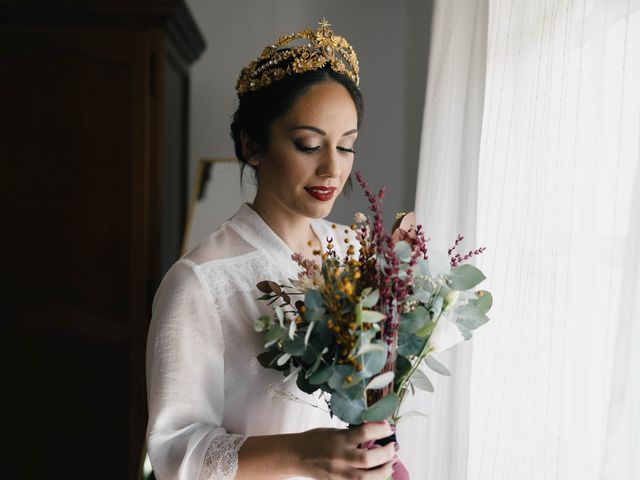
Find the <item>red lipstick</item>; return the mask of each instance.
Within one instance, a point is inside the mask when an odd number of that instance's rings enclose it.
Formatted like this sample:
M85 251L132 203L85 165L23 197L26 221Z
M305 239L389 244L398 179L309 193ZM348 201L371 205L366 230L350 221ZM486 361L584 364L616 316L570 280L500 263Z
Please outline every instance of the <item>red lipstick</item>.
M333 197L336 187L314 186L309 187L305 187L305 190L313 197L318 200L323 201L329 201Z

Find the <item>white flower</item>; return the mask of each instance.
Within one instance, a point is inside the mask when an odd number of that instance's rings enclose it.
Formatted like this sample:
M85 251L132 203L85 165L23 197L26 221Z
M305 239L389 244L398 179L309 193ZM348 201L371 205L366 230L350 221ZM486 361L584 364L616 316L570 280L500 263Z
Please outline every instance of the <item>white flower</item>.
M364 222L367 218L366 215L361 212L356 212L354 216L354 220L356 223L360 223Z
M301 292L305 292L309 290L317 290L321 289L324 285L324 279L322 275L318 272L314 272L313 276L301 275L296 279L290 279L292 286L296 289Z
M457 301L459 297L460 293L458 290L451 290L445 295L444 302L444 307L445 309L449 309L453 307Z
M440 316L434 329L429 338L427 349L428 352L437 353L442 352L464 341L465 339L456 324L448 319L448 315L444 314Z

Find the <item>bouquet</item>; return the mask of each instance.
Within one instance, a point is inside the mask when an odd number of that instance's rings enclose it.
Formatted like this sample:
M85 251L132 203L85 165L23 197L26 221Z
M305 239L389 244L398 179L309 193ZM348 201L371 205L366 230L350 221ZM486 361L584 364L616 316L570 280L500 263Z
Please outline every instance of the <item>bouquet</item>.
M299 253L293 256L300 268L300 273L285 286L269 280L258 282L257 287L263 294L259 299L270 302L274 307L274 315L260 317L255 324L255 329L265 335L265 351L257 357L262 366L282 371L286 381L295 380L301 391L312 394L319 391L328 404L329 412L351 425L386 420L395 426L400 420L421 413L415 412L399 413L403 398L417 389L433 392L432 382L420 367L425 366L438 374L449 375L448 369L432 356L470 338L472 331L488 321L487 313L492 305L492 295L486 290L472 290L486 278L478 268L462 262L484 251L484 247L470 251L464 256L455 252L463 238L460 234L446 254L429 251L422 227L415 224L415 213L399 214L390 234L385 232L382 219L383 187L377 195L371 192L360 174L356 171L356 177L368 200L371 216L356 213L355 223L345 230L328 239L326 251L315 251L317 260L304 259ZM347 245L347 256L338 256L335 245L340 240Z

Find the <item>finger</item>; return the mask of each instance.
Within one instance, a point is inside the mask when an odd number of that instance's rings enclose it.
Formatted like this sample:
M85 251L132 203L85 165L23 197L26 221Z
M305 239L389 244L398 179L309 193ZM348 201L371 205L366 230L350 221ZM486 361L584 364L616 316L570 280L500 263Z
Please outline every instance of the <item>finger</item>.
M383 447L377 447L370 449L350 449L347 458L348 465L362 469L369 469L378 467L392 460L395 455L394 443L391 443Z
M349 445L356 446L371 440L375 440L387 437L393 434L391 427L387 421L381 422L367 423L351 429L346 430L346 440Z
M394 459L386 463L379 467L369 470L362 472L362 476L360 478L363 480L386 480L392 477L394 470L394 466L397 460Z

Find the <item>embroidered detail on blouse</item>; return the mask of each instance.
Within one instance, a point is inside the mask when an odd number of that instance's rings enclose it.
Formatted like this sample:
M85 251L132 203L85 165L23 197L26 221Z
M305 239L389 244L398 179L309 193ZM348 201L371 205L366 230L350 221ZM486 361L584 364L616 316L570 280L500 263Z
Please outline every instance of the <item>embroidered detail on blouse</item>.
M258 251L253 255L246 259L240 261L207 266L203 269L205 277L210 288L217 309L219 309L222 300L240 292L245 292L253 290L258 282L262 280L271 280L280 278L283 274L274 270L271 263L266 259L263 252Z
M248 437L243 435L229 434L217 435L211 442L204 457L203 466L198 480L233 480L237 472L238 464L238 451Z

